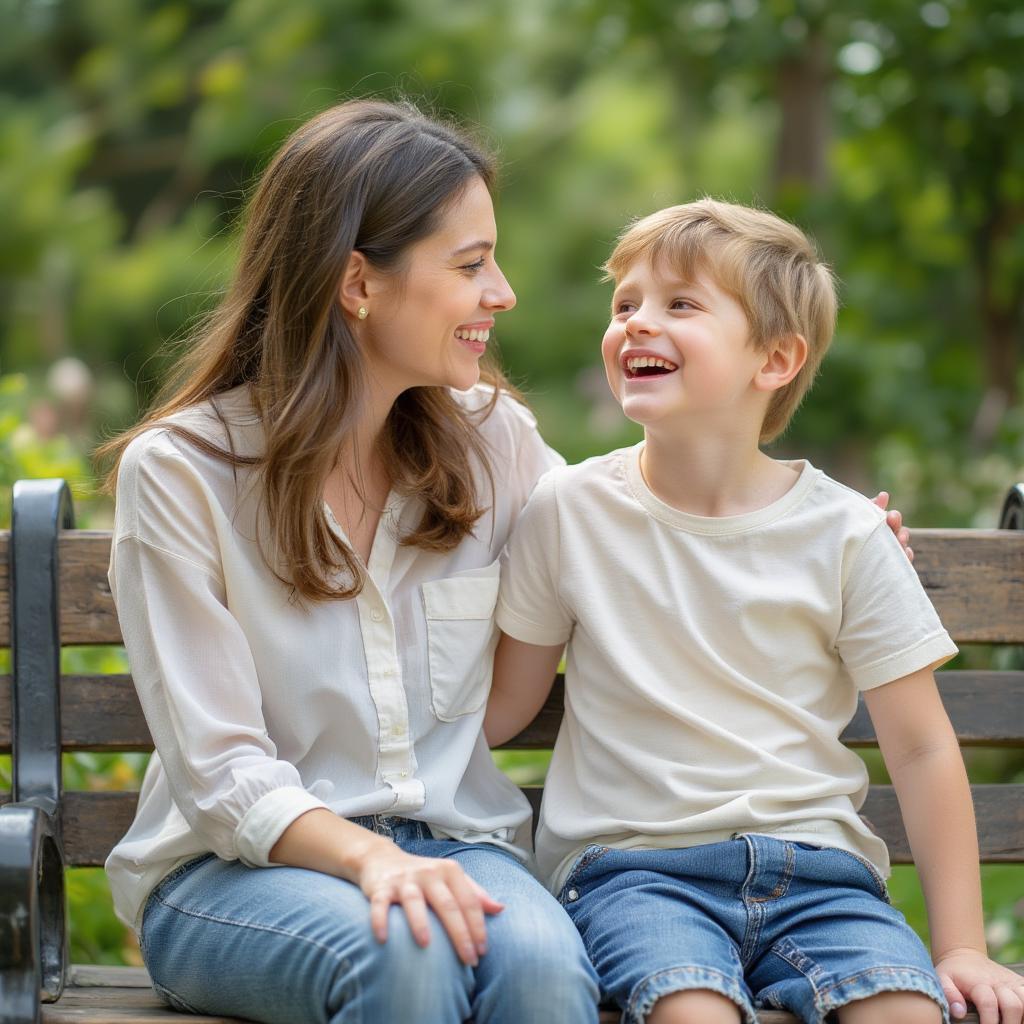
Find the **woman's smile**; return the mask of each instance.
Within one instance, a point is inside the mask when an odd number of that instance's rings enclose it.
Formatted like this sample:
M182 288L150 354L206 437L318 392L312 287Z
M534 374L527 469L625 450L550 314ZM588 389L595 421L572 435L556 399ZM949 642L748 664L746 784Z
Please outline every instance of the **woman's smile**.
M463 325L457 328L454 333L456 338L471 351L478 355L482 355L486 349L486 345L489 339L491 329L494 325L494 319Z

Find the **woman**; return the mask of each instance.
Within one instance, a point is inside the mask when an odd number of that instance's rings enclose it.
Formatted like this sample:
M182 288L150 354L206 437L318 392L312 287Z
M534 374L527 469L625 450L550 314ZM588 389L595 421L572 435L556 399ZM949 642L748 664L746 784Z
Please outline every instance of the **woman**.
M106 864L119 913L137 928L153 982L176 1007L269 1021L588 1021L596 1019L597 985L569 920L523 866L530 808L494 765L479 727L489 676L499 552L537 477L558 460L499 376L476 387L493 317L516 301L494 260L493 165L469 140L403 106L359 101L327 111L297 131L269 166L251 203L235 282L164 400L142 423L105 449L118 455L116 525L110 577L133 673L157 750L146 776L135 822Z
M595 1021L597 988L577 934L560 908L524 868L530 815L525 798L494 766L480 729L493 649L499 554L538 476L561 459L540 440L535 422L498 374L479 370L495 317L516 301L496 262L492 161L461 134L403 105L353 101L328 110L295 132L268 167L250 205L235 281L161 400L140 424L100 450L116 457L116 524L109 576L134 677L156 748L142 787L136 821L106 862L118 913L136 929L157 991L177 1008L278 1022Z

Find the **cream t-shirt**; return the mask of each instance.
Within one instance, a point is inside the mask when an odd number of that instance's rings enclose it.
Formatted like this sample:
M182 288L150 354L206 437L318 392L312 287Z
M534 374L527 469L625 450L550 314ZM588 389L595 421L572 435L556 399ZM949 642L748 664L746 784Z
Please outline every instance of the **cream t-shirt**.
M888 851L858 815L869 784L863 762L838 739L856 709L858 693L945 661L957 652L880 509L804 461L790 463L800 476L782 498L752 513L713 519L684 513L662 502L648 488L639 469L640 445L549 472L538 484L504 556L496 620L503 631L522 641L546 646L568 642L565 715L548 772L536 847L540 871L557 893L573 860L587 846L673 848L722 841L737 833L759 833L848 850L888 874Z
M205 851L252 866L267 866L269 852L288 824L310 808L326 807L342 817L386 813L426 821L434 835L494 843L527 856L530 808L519 790L495 767L481 729L497 631L492 618L498 589L499 555L538 477L562 459L542 442L530 412L505 394L479 428L491 454L496 494L474 461L479 500L489 509L455 549L442 553L398 544L398 536L420 521L420 502L391 493L372 544L365 587L355 599L300 605L265 565L258 544L260 483L251 470L231 467L157 425L131 442L120 463L109 579L134 680L156 747L144 779L135 820L106 862L117 913L136 927L150 889L175 866ZM237 453L252 456L264 448L263 429L243 385L215 399L228 426L224 427L208 401L173 416L173 420L224 446L229 430ZM493 391L482 386L454 396L469 409L483 409ZM326 505L330 527L343 536Z

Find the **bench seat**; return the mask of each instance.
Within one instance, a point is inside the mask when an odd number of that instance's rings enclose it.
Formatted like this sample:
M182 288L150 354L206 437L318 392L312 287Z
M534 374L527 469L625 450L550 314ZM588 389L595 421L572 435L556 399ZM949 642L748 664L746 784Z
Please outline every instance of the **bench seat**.
M175 1021L186 1024L236 1024L237 1018L198 1015L185 1017L163 1005L150 986L149 976L143 968L73 965L70 972L69 984L59 1003L43 1007L43 1024L148 1024L161 1021ZM776 1011L762 1011L759 1015L760 1024L799 1024L798 1019L788 1013ZM621 1016L617 1010L603 1009L600 1015L600 1024L617 1024ZM963 1020L970 1024L978 1024L977 1014L972 1012ZM1024 963L1015 967L1024 974Z

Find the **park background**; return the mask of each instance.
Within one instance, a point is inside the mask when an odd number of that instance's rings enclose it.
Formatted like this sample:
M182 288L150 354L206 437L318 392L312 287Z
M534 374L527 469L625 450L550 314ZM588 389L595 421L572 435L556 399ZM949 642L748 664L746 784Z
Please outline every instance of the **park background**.
M63 476L73 484L79 526L108 528L113 514L89 455L96 442L133 422L231 273L239 214L256 176L284 137L309 116L347 97L404 95L429 111L451 113L498 149L502 167L498 257L520 300L496 329L501 360L528 397L547 439L572 462L637 439L608 395L596 362L610 295L598 269L627 219L704 194L770 206L813 234L840 278L843 307L823 376L774 453L800 454L864 493L888 489L912 526L994 526L1006 487L1024 477L1024 414L1018 396L1024 304L1024 10L1013 0L871 0L838 6L823 0L287 0L0 0L0 526L8 526L10 483L21 477ZM73 960L139 963L133 938L111 913L101 870L70 872ZM1005 961L1024 960L1024 874L1019 867L985 867L986 920L992 953ZM145 756L67 756L67 788L137 788ZM968 750L972 781L1024 780L1024 755ZM64 671L127 671L122 650L67 650ZM923 905L912 868L899 868L891 881L895 900L924 934ZM517 782L532 782L544 772L542 755L496 755ZM873 781L888 781L876 754L866 753ZM0 789L10 787L10 761L0 757Z

